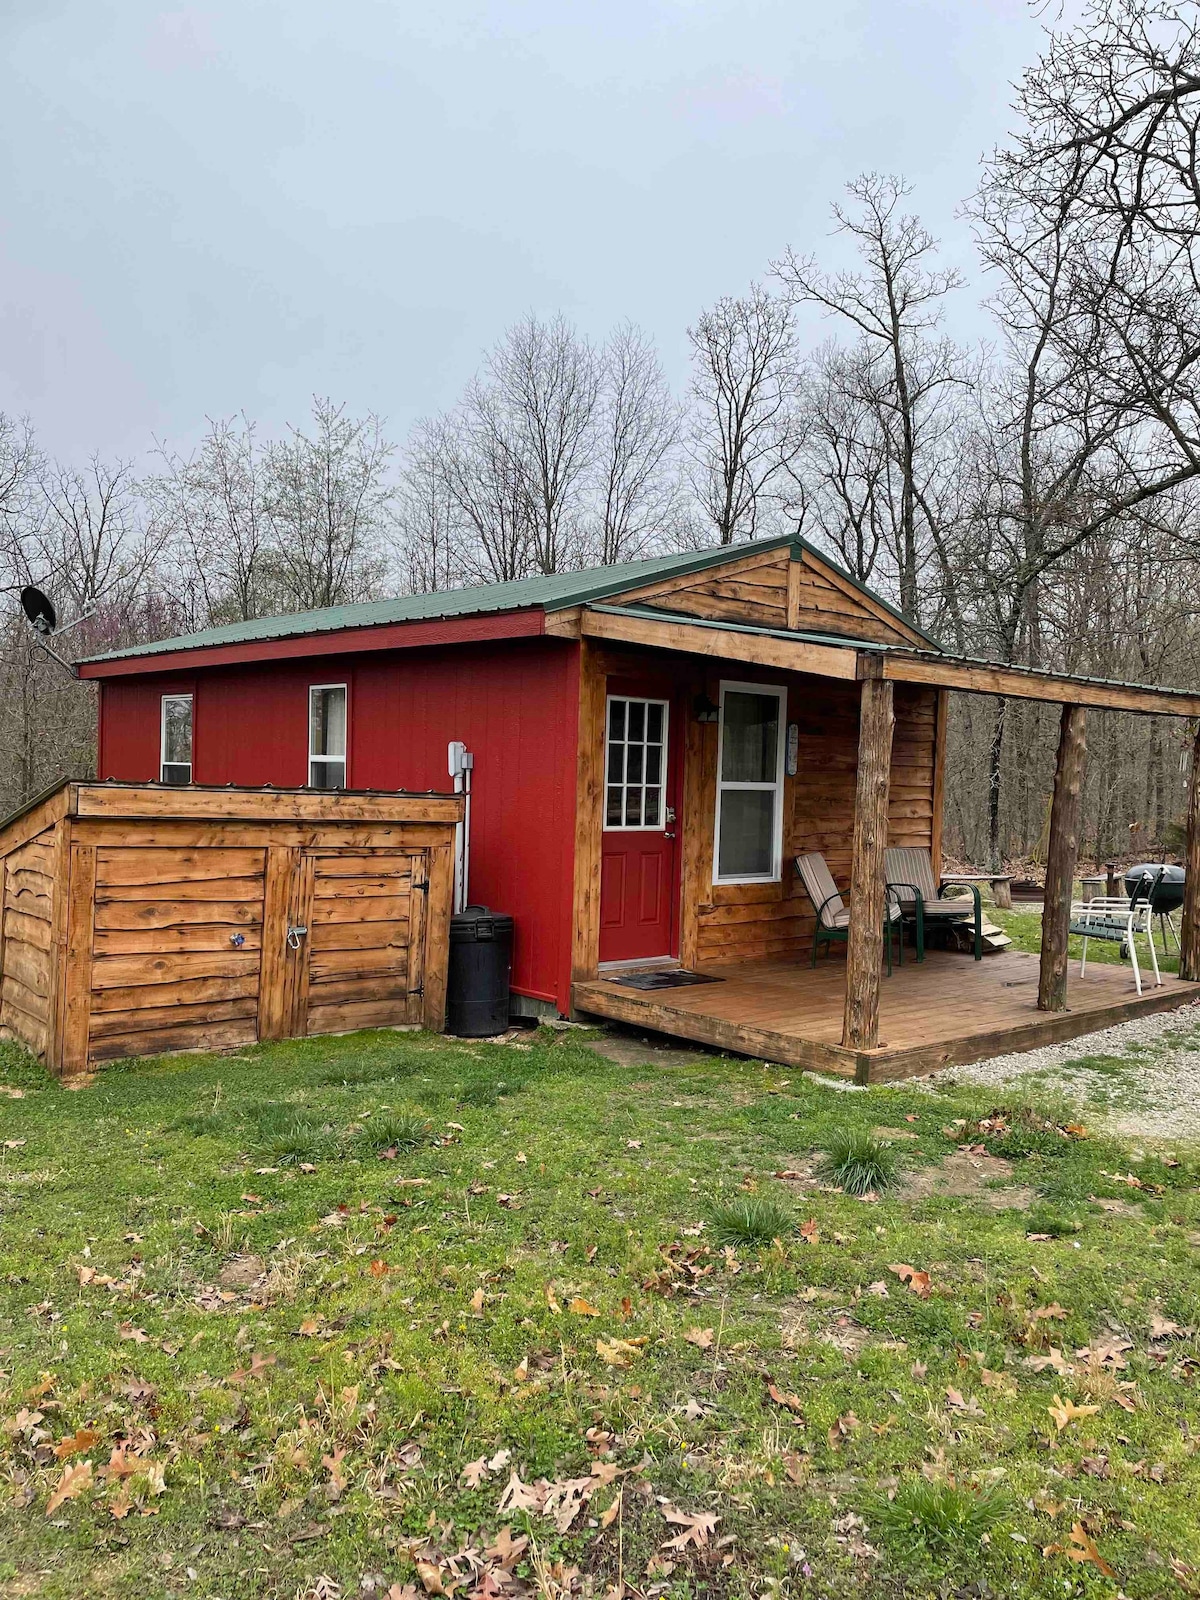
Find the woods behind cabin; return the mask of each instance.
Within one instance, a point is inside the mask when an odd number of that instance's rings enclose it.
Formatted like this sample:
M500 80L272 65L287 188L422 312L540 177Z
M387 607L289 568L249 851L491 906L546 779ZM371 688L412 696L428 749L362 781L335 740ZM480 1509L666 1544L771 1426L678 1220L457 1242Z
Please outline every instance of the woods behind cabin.
M527 316L498 338L456 404L395 440L382 418L318 396L308 419L271 436L246 415L207 420L190 450L160 442L139 461L54 462L39 446L35 419L0 416L0 812L64 775L93 770L92 696L40 652L15 607L19 586L32 581L53 592L63 622L84 618L59 644L73 656L275 613L550 572L793 531L835 558L955 652L1076 673L1194 687L1200 663L1194 596L1200 542L1199 199L1190 152L1200 129L1200 22L1166 4L1111 0L1055 34L1016 90L1011 138L983 162L978 190L965 200L980 269L970 282L943 261L901 178L871 173L853 179L833 208L833 239L795 242L748 287L692 315L687 392L674 393L652 341L630 323L593 342L561 316ZM947 846L975 863L1044 853L1056 722L1039 707L956 696L946 802ZM1187 775L1182 731L1157 718L1096 717L1085 796L1084 855L1158 854L1175 846ZM983 296L992 322L987 340L967 347L946 332L955 299Z

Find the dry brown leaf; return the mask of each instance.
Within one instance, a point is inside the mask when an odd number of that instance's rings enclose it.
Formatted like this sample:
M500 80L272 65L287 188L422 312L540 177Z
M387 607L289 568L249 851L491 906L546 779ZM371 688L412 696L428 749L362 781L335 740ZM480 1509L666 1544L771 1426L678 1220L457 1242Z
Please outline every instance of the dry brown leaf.
M611 1526L621 1512L623 1501L623 1490L618 1489L614 1499L606 1510L601 1514L599 1521L601 1529L606 1529Z
M649 1341L643 1336L633 1340L626 1340L615 1338L607 1341L603 1339L596 1339L596 1352L607 1365L616 1368L627 1368L632 1360L641 1354L642 1347Z
M665 1542L661 1549L685 1550L690 1543L699 1549L707 1546L711 1534L720 1520L720 1516L710 1513L686 1513L671 1505L662 1507L662 1514L668 1522L683 1529L680 1533Z
M572 1314L589 1317L597 1317L601 1315L600 1310L581 1297L573 1297L568 1304L568 1309Z
M126 1488L123 1485L108 1506L109 1516L115 1520L122 1520L128 1515L132 1502Z
M802 1223L798 1231L801 1238L806 1244L816 1245L821 1237L817 1220L815 1216Z
M91 1428L81 1427L73 1435L64 1437L55 1447L54 1454L57 1460L64 1460L74 1455L81 1454L91 1449L99 1440L101 1436L99 1432Z
M894 1274L922 1299L928 1299L931 1293L932 1283L930 1274L926 1271L917 1269L908 1264L889 1264L888 1270Z
M93 1481L93 1467L90 1461L65 1465L61 1477L47 1504L45 1514L49 1518L66 1500L77 1497L82 1491L90 1487Z
M390 1272L390 1268L388 1264L385 1260L377 1258L370 1261L368 1269L371 1275L378 1278L386 1275Z
M481 1315L483 1311L485 1302L485 1293L484 1288L480 1287L475 1290L470 1303L472 1312L476 1315Z
M861 1425L855 1414L851 1411L839 1417L829 1429L827 1437L831 1448L836 1449L840 1448L842 1440L850 1437Z
M769 1383L768 1388L768 1394L774 1403L799 1415L803 1415L803 1405L799 1396L791 1392L781 1390L773 1383Z
M1069 1558L1077 1562L1093 1564L1104 1576L1115 1580L1117 1575L1113 1568L1101 1556L1094 1541L1087 1532L1082 1523L1076 1521L1071 1530L1071 1544L1065 1551Z
M481 1456L476 1460L469 1463L463 1468L460 1474L460 1482L470 1489L478 1488L488 1473L486 1457Z
M701 1349L706 1350L712 1348L714 1341L714 1332L712 1328L705 1329L695 1326L685 1331L683 1336L686 1341Z
M1064 1399L1055 1393L1052 1405L1046 1409L1055 1422L1057 1432L1061 1432L1071 1423L1079 1418L1097 1414L1101 1408L1097 1405L1079 1406L1069 1399Z
M128 1340L138 1343L149 1343L149 1336L141 1329L136 1327L129 1321L125 1321L120 1324L118 1329L119 1337L123 1340Z

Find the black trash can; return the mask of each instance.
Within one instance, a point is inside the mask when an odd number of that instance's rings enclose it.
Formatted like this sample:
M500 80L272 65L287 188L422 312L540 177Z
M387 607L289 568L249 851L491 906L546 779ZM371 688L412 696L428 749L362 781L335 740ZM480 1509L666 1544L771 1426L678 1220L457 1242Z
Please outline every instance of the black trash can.
M503 1033L508 1027L514 918L482 906L468 906L463 912L452 916L450 924L447 994L447 1032L464 1037L486 1037Z

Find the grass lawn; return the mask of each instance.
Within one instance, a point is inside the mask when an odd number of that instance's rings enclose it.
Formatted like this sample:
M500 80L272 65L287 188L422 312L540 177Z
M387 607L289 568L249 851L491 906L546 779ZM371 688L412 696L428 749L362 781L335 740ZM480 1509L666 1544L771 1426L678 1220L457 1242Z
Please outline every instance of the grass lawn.
M598 1057L580 1033L541 1031L505 1047L386 1032L112 1066L82 1092L63 1092L10 1045L0 1051L0 1119L0 1597L476 1596L1125 1596L1138 1600L1200 1593L1200 1346L1190 1331L1200 1299L1200 1174L1189 1152L1139 1153L1069 1129L1066 1108L995 1104L993 1091L933 1093L903 1086L846 1093L764 1064L684 1053L651 1067ZM847 1183L896 1183L856 1198L820 1162L832 1150Z

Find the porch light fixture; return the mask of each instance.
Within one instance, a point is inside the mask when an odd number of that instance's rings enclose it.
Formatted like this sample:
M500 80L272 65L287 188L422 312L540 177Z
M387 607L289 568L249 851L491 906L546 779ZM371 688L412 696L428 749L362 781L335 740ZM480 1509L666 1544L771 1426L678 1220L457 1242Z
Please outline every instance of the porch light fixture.
M719 708L704 692L694 697L693 706L693 713L696 721L700 723L716 723L719 719Z

